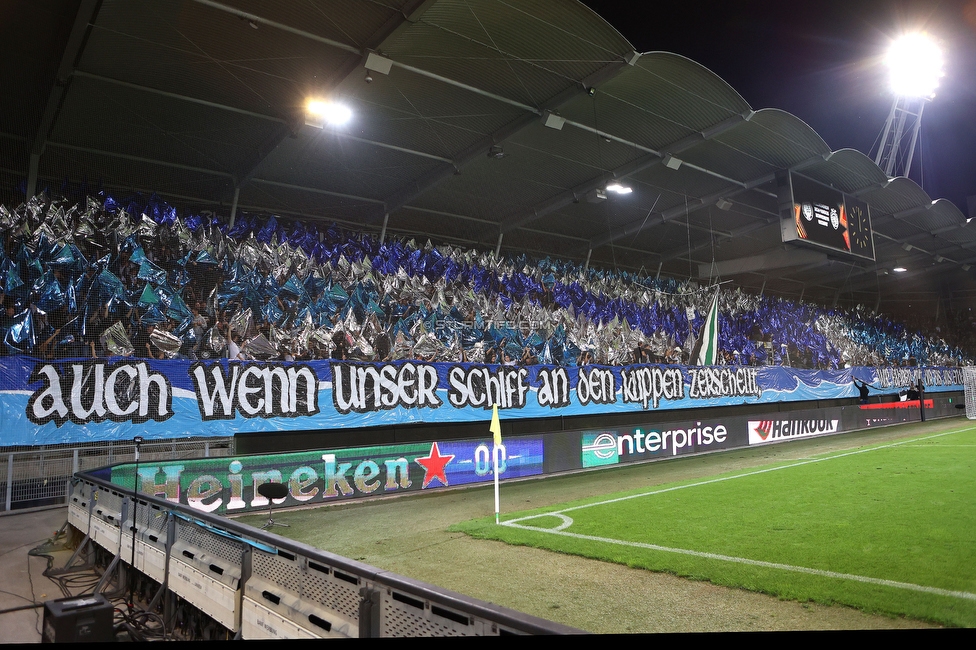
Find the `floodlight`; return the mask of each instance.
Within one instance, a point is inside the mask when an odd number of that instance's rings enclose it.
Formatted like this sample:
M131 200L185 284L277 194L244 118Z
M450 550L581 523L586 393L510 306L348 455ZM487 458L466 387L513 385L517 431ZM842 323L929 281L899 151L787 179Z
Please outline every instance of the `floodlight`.
M606 186L606 190L619 194L628 194L632 192L632 188L622 185L618 183L611 183Z
M321 128L325 123L336 126L344 124L350 120L352 116L352 111L345 105L335 102L316 99L309 99L306 104L306 123Z
M943 70L943 53L935 40L922 32L905 35L893 41L886 56L886 63L890 71L890 86L894 95L891 109L880 138L875 162L889 178L909 175L920 131L922 113L926 103L933 98L940 79L945 74Z
M886 63L889 68L891 89L897 96L908 97L933 97L940 80L944 75L943 64L943 54L936 42L924 33L905 34L891 44L886 57Z
M897 267L894 267L892 270L897 273L900 273L905 272L908 270L904 267L899 267L901 266Z

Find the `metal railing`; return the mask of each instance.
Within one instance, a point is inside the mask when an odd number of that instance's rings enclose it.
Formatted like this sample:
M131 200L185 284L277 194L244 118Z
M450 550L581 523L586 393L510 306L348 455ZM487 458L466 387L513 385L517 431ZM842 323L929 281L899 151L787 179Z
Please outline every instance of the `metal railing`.
M35 507L61 505L67 503L67 485L74 474L122 462L133 462L135 446L132 440L125 441L0 448L0 503L4 512ZM140 448L140 459L148 461L166 461L190 458L230 456L234 454L234 439L229 437L218 438L176 439L143 442Z
M227 519L164 500L133 492L96 477L79 474L74 480L69 494L68 523L83 535L82 548L93 543L114 556L109 568L130 565L159 584L153 602L162 603L162 619L176 618L165 594L174 593L240 639L275 639L344 637L461 636L497 636L509 634L564 634L582 631L488 603L398 575Z

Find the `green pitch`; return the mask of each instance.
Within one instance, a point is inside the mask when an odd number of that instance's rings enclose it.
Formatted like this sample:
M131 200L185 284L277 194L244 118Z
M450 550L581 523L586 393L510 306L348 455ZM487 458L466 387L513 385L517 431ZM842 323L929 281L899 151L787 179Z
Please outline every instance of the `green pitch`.
M549 549L776 595L785 599L847 604L867 611L915 617L957 626L976 627L976 428L963 425L949 431L843 451L634 492L623 492L540 510L504 515L500 526L491 517L454 526L475 537Z

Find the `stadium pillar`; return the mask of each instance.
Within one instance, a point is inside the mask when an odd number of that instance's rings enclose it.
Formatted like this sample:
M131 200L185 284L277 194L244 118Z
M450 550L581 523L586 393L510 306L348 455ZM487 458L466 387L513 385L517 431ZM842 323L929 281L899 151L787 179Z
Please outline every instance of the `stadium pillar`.
M37 180L40 154L31 153L29 157L29 165L25 200L28 200L36 195L37 185Z
M12 494L12 488L14 464L14 457L12 453L9 453L7 460L7 478L6 487L5 504L4 508L5 512L10 512L11 508Z
M585 264L584 266L584 270L585 272L588 268L589 263L592 253L592 248L589 248L588 251Z
M229 226L233 227L235 222L239 196L240 187L235 185L230 216L229 221Z
M498 237L497 243L495 251L495 257L498 258L500 254L500 251L503 239L504 233L500 233Z
M385 211L379 241L380 247L385 243L385 238L389 217L389 213Z

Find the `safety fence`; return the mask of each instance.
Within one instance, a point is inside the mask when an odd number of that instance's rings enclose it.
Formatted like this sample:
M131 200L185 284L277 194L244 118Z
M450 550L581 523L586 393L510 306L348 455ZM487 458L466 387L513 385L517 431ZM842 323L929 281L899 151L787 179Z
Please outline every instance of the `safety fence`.
M49 445L28 447L10 447L0 450L0 502L3 512L43 506L64 505L66 501L70 478L76 473L119 463L132 462L135 458L135 443L131 440L105 443ZM149 461L168 461L191 458L222 457L234 454L234 438L221 438L161 440L142 443L140 447L140 458Z
M110 566L130 565L159 584L159 595L170 591L194 606L239 639L280 639L337 637L461 636L580 633L574 629L471 598L366 565L243 524L129 490L89 475L78 475L71 485L67 521L84 536L81 548L93 543L115 557Z

